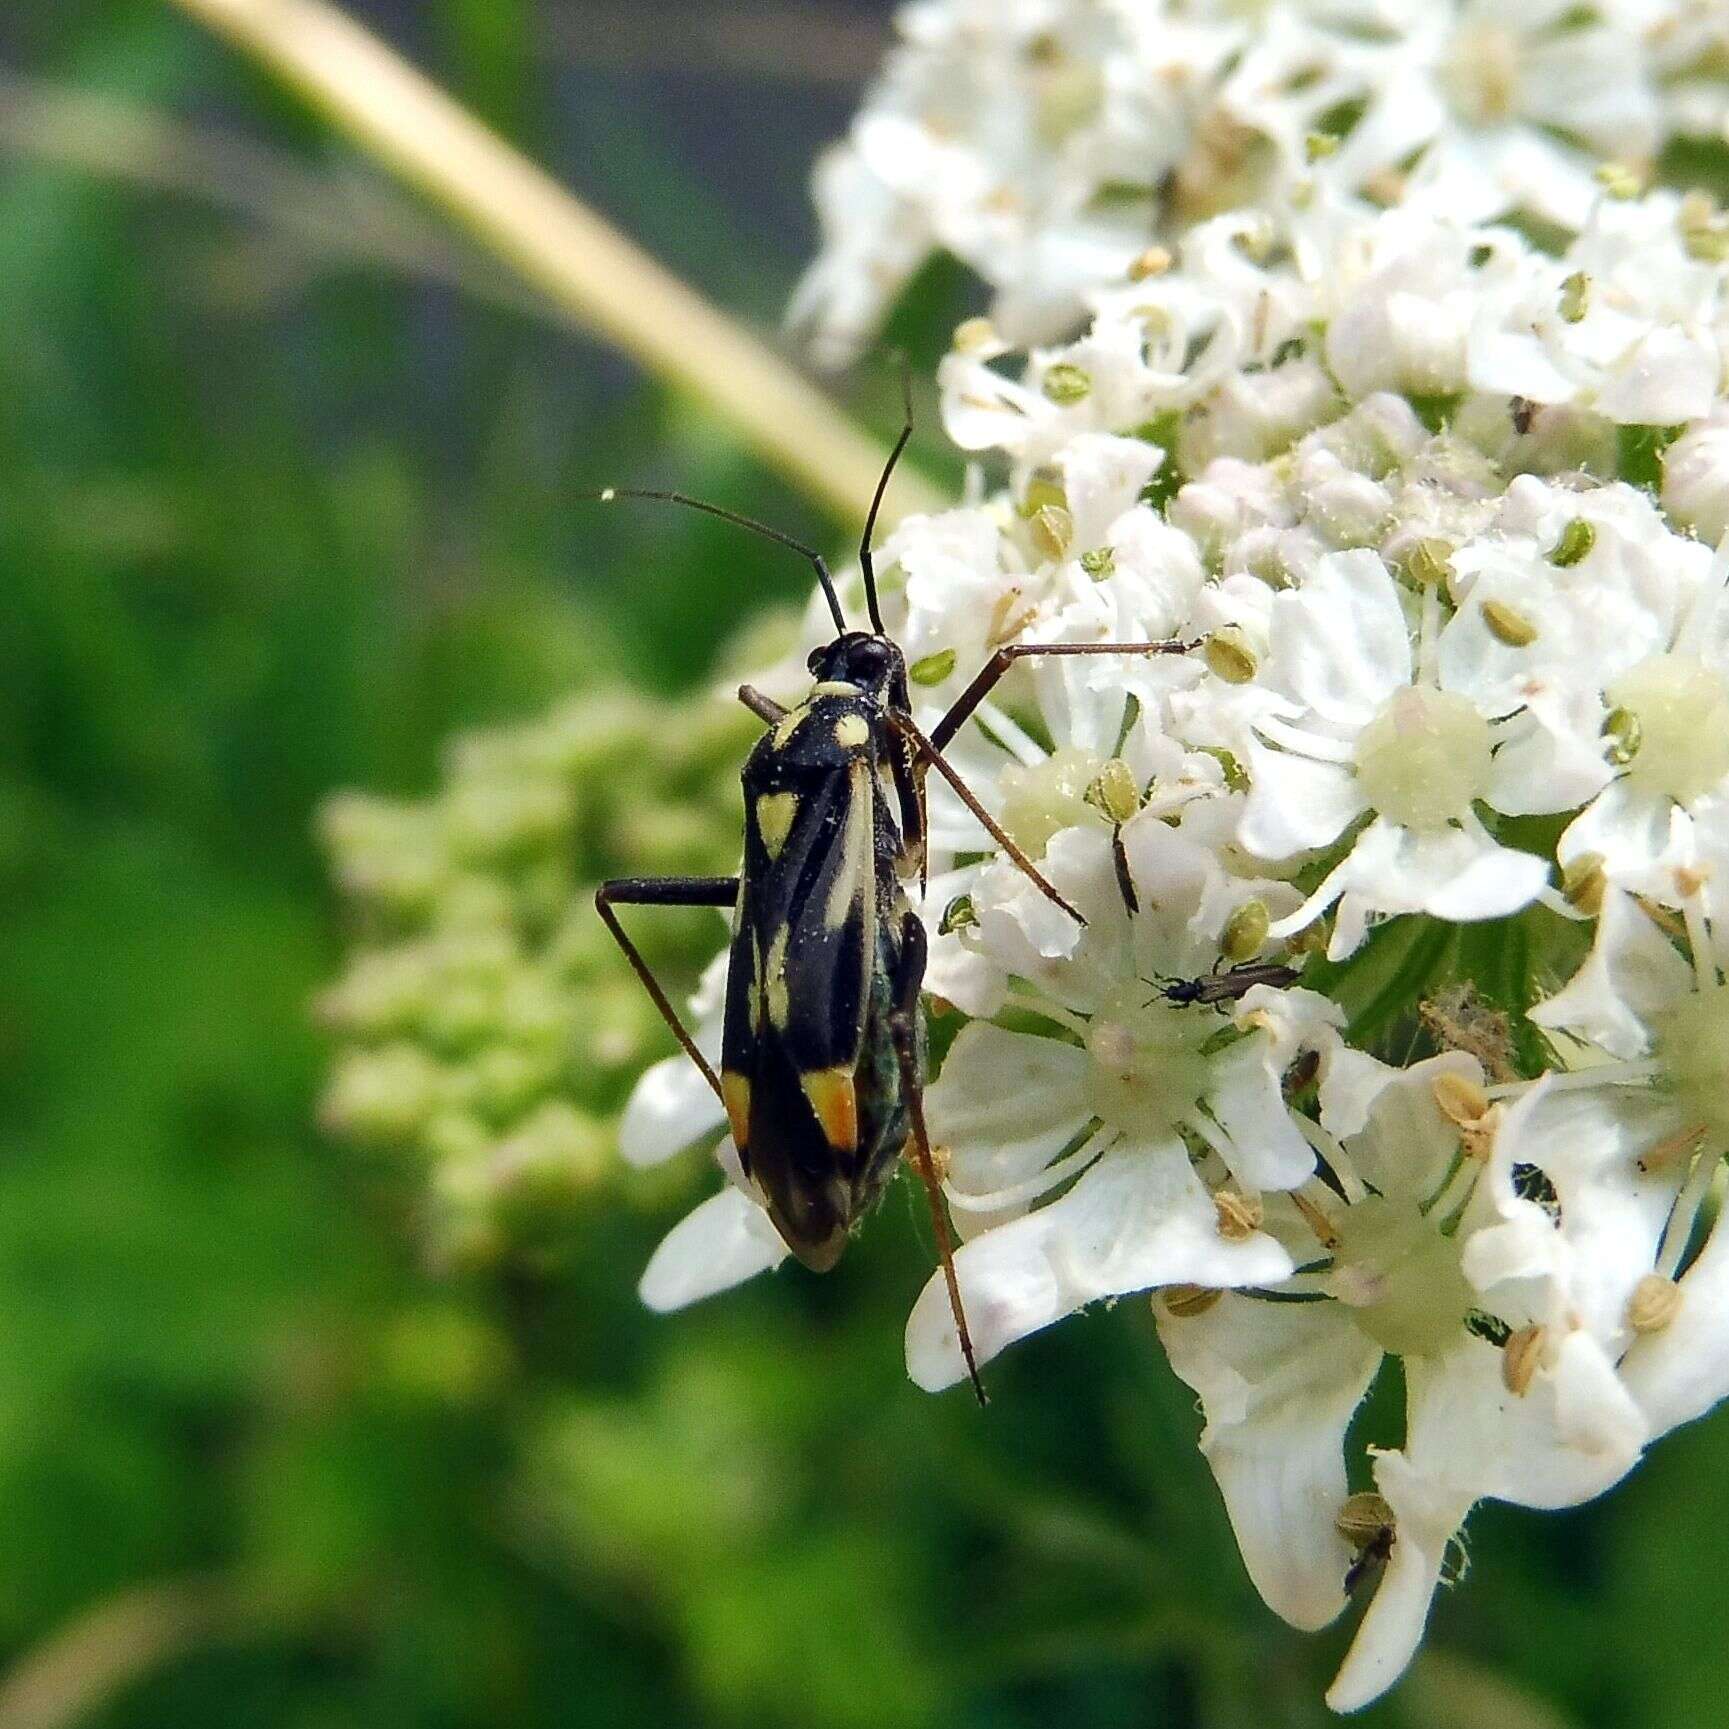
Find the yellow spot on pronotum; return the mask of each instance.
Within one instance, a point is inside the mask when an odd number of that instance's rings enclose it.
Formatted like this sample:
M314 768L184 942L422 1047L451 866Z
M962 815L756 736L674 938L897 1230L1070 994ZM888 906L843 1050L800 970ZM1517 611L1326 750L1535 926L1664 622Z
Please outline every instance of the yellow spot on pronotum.
M798 805L797 795L789 791L763 794L756 803L756 821L767 856L772 861L776 860L785 844L796 816Z
M847 714L835 722L834 737L837 744L846 749L855 749L864 745L869 738L869 729L865 719L855 714Z
M791 710L776 724L772 738L773 748L777 750L785 749L790 743L793 736L809 714L808 705L801 705Z
M831 1147L838 1151L854 1151L858 1143L858 1121L856 1091L852 1071L847 1068L838 1067L807 1073L801 1076L801 1082L812 1109Z
M723 1071L721 1078L723 1098L735 1146L743 1153L747 1147L751 1089L748 1077L733 1071Z

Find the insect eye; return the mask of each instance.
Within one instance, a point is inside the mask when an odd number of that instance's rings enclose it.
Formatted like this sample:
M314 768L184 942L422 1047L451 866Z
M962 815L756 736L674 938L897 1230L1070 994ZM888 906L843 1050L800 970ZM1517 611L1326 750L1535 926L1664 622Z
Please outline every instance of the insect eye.
M821 675L828 652L827 647L819 647L812 650L807 658L807 669L813 677Z

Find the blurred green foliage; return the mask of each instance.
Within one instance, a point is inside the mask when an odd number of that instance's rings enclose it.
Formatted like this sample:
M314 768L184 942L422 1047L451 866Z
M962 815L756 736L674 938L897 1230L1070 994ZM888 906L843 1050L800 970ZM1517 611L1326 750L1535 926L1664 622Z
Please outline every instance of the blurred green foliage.
M657 1236L713 1180L694 1158L561 1216L558 1253L533 1266L429 1268L415 1172L325 1143L315 1126L324 1052L309 1010L338 969L338 918L314 839L315 812L337 788L422 794L450 735L637 688L677 727L696 713L683 698L748 609L802 592L799 566L703 520L583 510L572 491L604 482L675 484L830 539L806 507L612 358L482 299L314 251L280 226L58 167L15 140L0 162L0 1644L0 1721L280 1728L665 1724L836 1729L1310 1726L1346 1634L1290 1635L1254 1599L1142 1304L1072 1322L997 1366L992 1410L917 1394L901 1372L901 1321L930 1263L928 1225L899 1191L832 1278L785 1274L668 1321L639 1310L633 1282ZM1560 1518L1490 1512L1474 1524L1471 1583L1440 1606L1433 1654L1369 1723L1417 1729L1708 1729L1725 1721L1719 1633L1729 1560L1729 1422L1676 1436L1607 1503ZM721 199L665 117L691 92L558 70L537 54L544 21L526 0L442 0L384 16L458 91L747 316L769 322L798 259L739 198ZM193 126L231 125L337 184L363 170L303 115L188 27L144 0L27 0L0 25L0 51L28 75L150 103ZM587 841L584 870L649 868L715 843L652 827L671 782L652 766ZM900 316L897 336L928 356L956 311L957 279L935 269ZM43 1656L72 1649L70 1710L41 1717ZM859 412L892 421L893 381L864 379ZM660 952L676 971L702 944L686 934ZM741 116L777 93L722 90Z

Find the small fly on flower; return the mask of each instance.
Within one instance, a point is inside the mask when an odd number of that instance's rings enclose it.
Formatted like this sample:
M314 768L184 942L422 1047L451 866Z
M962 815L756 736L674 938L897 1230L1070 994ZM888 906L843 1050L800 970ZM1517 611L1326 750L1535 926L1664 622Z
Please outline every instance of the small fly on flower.
M815 1272L834 1267L854 1224L872 1207L904 1154L925 1186L960 1346L981 1405L985 1398L960 1297L938 1172L925 1123L926 1038L920 1003L928 940L903 886L926 871L925 781L935 769L1002 851L1046 897L1083 925L1085 920L991 817L941 752L1012 666L1026 656L1180 654L1194 645L1183 642L1013 643L999 649L927 735L913 720L905 658L882 622L871 543L891 475L913 432L909 397L905 423L876 487L859 552L869 630L850 629L831 573L820 553L776 529L682 494L610 488L592 497L652 499L702 511L791 548L810 561L834 622L835 636L808 657L814 684L805 700L788 709L746 684L738 697L767 727L742 769L746 829L737 877L618 879L597 889L596 909L667 1024L723 1105L743 1172L790 1252ZM701 1052L613 910L620 905L732 907L720 1071Z

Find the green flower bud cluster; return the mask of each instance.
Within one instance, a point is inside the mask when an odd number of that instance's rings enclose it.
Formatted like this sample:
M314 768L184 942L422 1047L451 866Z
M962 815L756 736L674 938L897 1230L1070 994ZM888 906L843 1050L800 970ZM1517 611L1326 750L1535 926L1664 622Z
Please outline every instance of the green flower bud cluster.
M739 829L735 772L757 725L744 709L708 696L679 705L605 691L580 695L532 724L471 734L451 747L436 790L414 801L345 793L327 803L320 824L353 941L345 969L316 1005L335 1048L320 1115L337 1139L405 1161L425 1183L424 1219L432 1255L450 1266L557 1255L590 1197L613 1178L612 1121L642 1066L671 1048L670 1039L593 912L592 885L607 875L733 869ZM714 914L665 912L633 921L650 962L674 985L690 981L714 948Z

